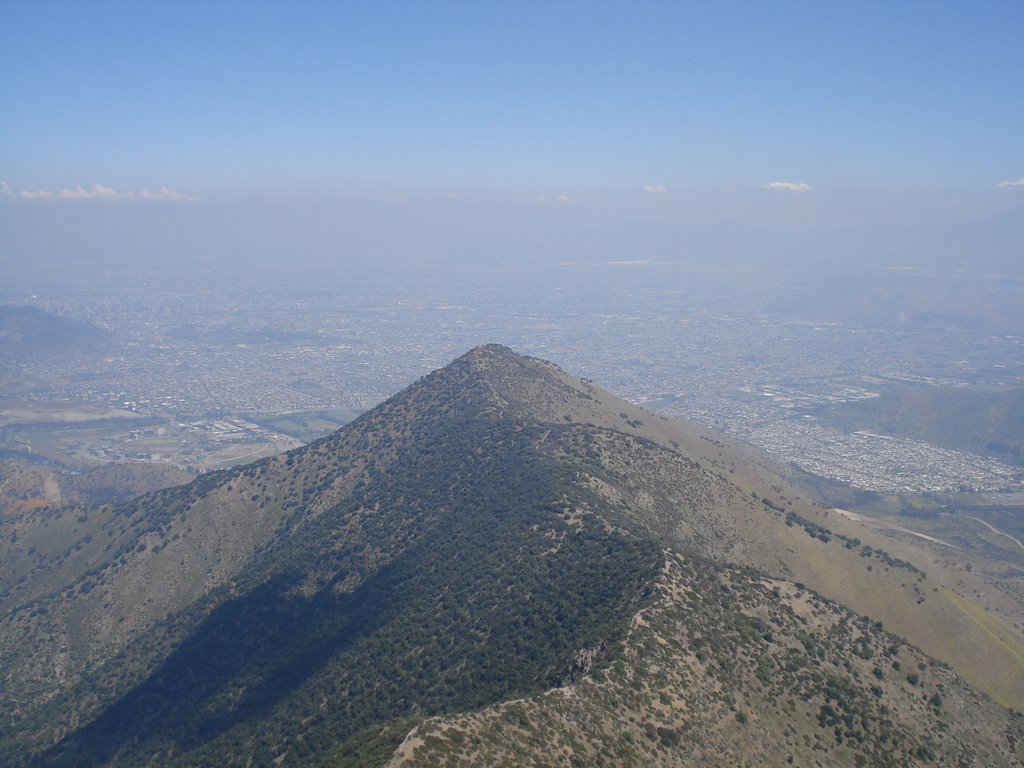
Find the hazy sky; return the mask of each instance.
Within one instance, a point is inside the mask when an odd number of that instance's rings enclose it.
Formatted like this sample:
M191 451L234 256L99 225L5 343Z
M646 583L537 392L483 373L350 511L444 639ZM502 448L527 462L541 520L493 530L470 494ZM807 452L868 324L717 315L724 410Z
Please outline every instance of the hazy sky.
M568 245L587 232L595 243L619 238L627 250L635 233L652 253L684 249L689 235L703 226L827 230L986 217L1024 205L1024 1L955 2L274 2L56 2L5 0L0 27L0 185L3 258L64 243L53 228L70 227L66 240L105 249L138 246L88 223L94 214L145 239L147 223L172 240L183 229L194 239L178 246L216 249L212 223L223 216L243 240L271 220L279 222L282 242L302 231L324 249L349 233L399 222L416 248L417 232L441 251L463 224L482 233L490 215L509 231L559 232ZM182 206L246 207L249 217L235 213L140 213ZM123 213L72 211L101 205L125 209ZM567 230L545 220L568 216Z

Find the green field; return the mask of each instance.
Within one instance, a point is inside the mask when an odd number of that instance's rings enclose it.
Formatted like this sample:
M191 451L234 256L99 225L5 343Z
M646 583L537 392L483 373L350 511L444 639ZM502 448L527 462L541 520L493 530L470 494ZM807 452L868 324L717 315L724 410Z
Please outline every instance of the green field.
M267 429L285 434L307 443L332 433L358 416L361 411L343 408L289 413L270 416L251 416L251 420Z

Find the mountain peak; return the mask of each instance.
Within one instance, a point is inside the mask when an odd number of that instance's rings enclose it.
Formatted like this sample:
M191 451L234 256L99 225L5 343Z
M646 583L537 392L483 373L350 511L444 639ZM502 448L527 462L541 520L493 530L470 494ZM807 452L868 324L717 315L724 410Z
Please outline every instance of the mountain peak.
M497 343L488 343L474 347L464 354L461 359L465 359L473 361L485 361L497 358L522 358L523 356L515 352L507 346Z
M443 368L429 374L394 398L421 413L439 413L447 408L474 405L487 413L499 413L527 423L564 425L571 424L602 428L648 438L663 445L679 442L677 430L664 430L664 420L584 379L568 373L555 364L539 358L521 354L501 344L491 343L475 347Z
M471 349L436 373L443 373L447 371L459 371L485 375L500 374L507 375L515 371L519 375L535 375L536 371L531 371L531 359L519 354L508 347L497 343L490 343L477 346Z
M159 758L170 768L205 763L381 765L398 748L397 765L472 764L493 753L493 764L523 763L523 732L539 752L582 747L575 757L597 764L611 748L634 764L690 765L694 747L763 764L824 762L958 765L983 749L988 765L1020 765L1024 732L1019 721L887 630L943 652L973 675L979 657L1001 677L981 681L1013 704L1021 694L1018 645L993 617L954 619L940 583L914 564L932 556L888 539L898 558L879 548L881 535L832 518L767 468L750 467L724 436L669 422L543 360L487 343L418 381L332 435L282 456L149 495L115 509L69 510L40 537L83 526L80 559L41 555L35 570L0 596L12 608L0 624L0 665L6 672L0 701L0 762L43 765L143 765ZM933 626L951 627L963 652L934 641ZM839 601L871 614L872 620L839 608ZM704 732L719 734L709 743L688 741ZM473 721L437 719L469 711ZM629 737L608 747L608 733Z
M525 374L532 368L536 368L537 364L543 367L551 366L542 361L518 353L504 345L496 343L490 343L474 347L446 367L459 367L466 364L470 365L474 370L487 371L507 369L511 368Z
M593 387L550 362L520 354L501 344L492 343L475 347L444 368L424 378L422 384L434 387L444 381L443 388L454 393L458 397L465 397L470 391L485 392L484 398L488 407L505 413L541 422L570 421L587 421L589 409L579 409L582 404L594 402Z

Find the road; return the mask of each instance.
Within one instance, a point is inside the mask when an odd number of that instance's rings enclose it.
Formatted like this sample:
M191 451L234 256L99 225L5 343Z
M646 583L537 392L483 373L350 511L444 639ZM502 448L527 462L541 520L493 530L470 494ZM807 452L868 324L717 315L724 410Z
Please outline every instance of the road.
M994 533L1010 539L1014 542L1022 549L1024 549L1024 544L1020 540L1013 536L997 529L987 522L976 517L963 515L963 516L976 521L984 525Z
M949 547L960 549L956 545L911 529L892 523L856 513L848 510L838 508L834 508L835 511L846 518L851 519L873 528L885 530L885 529L898 531L935 543Z

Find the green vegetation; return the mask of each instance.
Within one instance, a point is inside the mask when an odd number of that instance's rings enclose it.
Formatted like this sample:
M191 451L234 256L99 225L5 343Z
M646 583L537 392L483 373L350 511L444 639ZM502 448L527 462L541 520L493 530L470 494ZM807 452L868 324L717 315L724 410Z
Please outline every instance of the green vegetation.
M574 688L468 714L431 720L419 725L403 752L388 763L388 768L434 765L460 766L557 765L615 766L770 765L796 764L901 766L918 764L1007 766L1017 764L1024 722L971 691L947 669L925 663L923 655L867 620L813 593L765 580L756 573L689 558L670 556L654 597L626 639L609 653L617 660L603 673L587 678ZM886 676L869 658L899 658L914 666L914 688L898 675ZM964 721L952 721L943 714L943 701L951 695L970 701Z
M316 411L307 411L269 416L250 416L252 421L267 429L293 437L305 443L324 437L337 430L357 417L360 412L349 409L329 409Z
M905 614L928 630L925 640L945 652L946 626L998 656L1000 684L1010 689L1018 672L1015 634L978 605L930 584L912 550L898 542L886 553L872 530L852 535L849 522L811 505L769 470L749 469L720 442L701 441L547 365L485 346L426 378L334 433L284 455L198 477L186 486L158 490L120 505L45 510L0 553L12 555L0 584L8 621L1 625L0 762L13 765L268 765L380 766L415 727L395 765L685 765L693 762L899 765L973 754L975 763L998 765L1015 747L1021 725L941 665L817 592L852 599L890 628Z
M167 635L185 637L151 674L88 725L41 759L43 765L65 765L84 758L98 765L118 753L140 761L147 754L174 752L165 764L232 763L232 755L250 754L261 764L284 754L283 765L300 764L369 727L414 712L426 714L467 709L558 684L578 648L597 646L616 633L661 558L657 547L610 530L592 515L571 527L561 516L568 480L530 450L537 429L480 417L471 411L435 430L422 429L389 469L357 487L348 501L310 521L261 557L236 580L243 597L214 596L176 620ZM85 689L116 692L127 669L151 667L161 647L142 642L54 706L69 708ZM335 534L358 520L360 535L341 542ZM476 463L463 460L480 444L494 448ZM302 584L322 584L312 596L303 595ZM318 715L300 729L294 725L311 711ZM352 592L340 587L356 574ZM464 467L459 476L452 476L451 466Z

